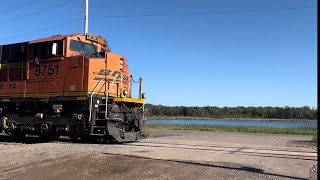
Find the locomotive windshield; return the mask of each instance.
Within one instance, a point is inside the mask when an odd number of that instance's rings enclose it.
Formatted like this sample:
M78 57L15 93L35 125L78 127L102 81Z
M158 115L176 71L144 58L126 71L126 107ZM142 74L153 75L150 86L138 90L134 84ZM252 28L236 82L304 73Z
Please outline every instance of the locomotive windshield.
M93 54L97 52L97 46L92 44L87 43L79 41L71 40L70 43L70 49L73 51L75 51L88 54Z

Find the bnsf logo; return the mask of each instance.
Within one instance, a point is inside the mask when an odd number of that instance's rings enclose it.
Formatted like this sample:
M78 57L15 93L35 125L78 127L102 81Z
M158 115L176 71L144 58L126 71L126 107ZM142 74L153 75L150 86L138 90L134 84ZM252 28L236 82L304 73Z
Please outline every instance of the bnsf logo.
M108 70L102 69L96 74L107 76L111 75L113 77L119 77L121 76L121 72L117 71L112 72L114 71L111 70ZM122 74L123 78L124 81L128 81L129 80L129 76L128 76L124 74ZM92 80L100 80L104 78L101 77L96 77ZM111 79L105 79L108 80L113 80L113 78Z

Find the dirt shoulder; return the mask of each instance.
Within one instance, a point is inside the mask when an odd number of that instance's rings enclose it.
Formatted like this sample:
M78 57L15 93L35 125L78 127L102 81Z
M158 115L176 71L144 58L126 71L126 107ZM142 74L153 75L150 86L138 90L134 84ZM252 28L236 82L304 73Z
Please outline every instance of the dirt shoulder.
M317 148L312 146L305 147L299 146L291 146L289 142L311 140L311 136L274 135L223 133L155 130L151 130L157 137L143 140L138 142L125 144L114 144L98 143L92 144L72 143L65 140L45 143L40 142L28 144L8 142L0 142L0 179L97 179L216 179L305 179L309 177L311 167L317 163Z

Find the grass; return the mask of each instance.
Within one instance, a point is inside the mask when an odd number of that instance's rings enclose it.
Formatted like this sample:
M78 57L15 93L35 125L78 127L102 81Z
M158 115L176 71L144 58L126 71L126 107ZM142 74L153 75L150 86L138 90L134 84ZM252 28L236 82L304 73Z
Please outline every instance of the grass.
M170 119L179 120L184 120L188 119L192 120L190 119L195 120L209 120L216 119L218 118L214 118L198 117L194 117L178 116L153 116L147 117L149 116L145 117L149 120L149 119L152 120L172 120Z
M304 119L280 119L272 118L274 119L266 118L220 118L202 117L195 117L177 116L149 116L151 117L146 116L147 120L218 120L216 119L223 120L244 120L261 121L300 121L304 122L311 121L316 121L318 120Z
M155 133L151 132L146 132L145 135L147 138L154 138L155 137Z
M317 135L318 134L314 135L311 141L311 142L316 143L317 143Z
M145 127L148 128L158 129L177 130L185 130L202 131L223 132L229 132L250 133L256 133L277 134L281 134L302 135L314 135L314 137L317 133L317 129L310 129L302 128L298 129L290 128L268 127L258 126L218 126L198 125L176 125L156 124L146 124Z

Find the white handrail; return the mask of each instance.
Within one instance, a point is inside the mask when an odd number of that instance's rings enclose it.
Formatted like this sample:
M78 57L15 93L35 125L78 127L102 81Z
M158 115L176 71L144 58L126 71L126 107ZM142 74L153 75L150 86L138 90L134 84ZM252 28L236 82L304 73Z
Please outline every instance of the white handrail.
M93 90L90 96L90 101L89 112L90 110L89 117L89 122L91 122L92 114L92 107L93 93L94 93L96 89L102 81L104 78L101 78L101 79L97 84Z
M118 76L118 75L117 73L113 80L111 86L109 88L108 92L106 94L106 105L105 114L105 118L108 119L107 113L108 103L108 98L109 92L110 92L113 85Z

